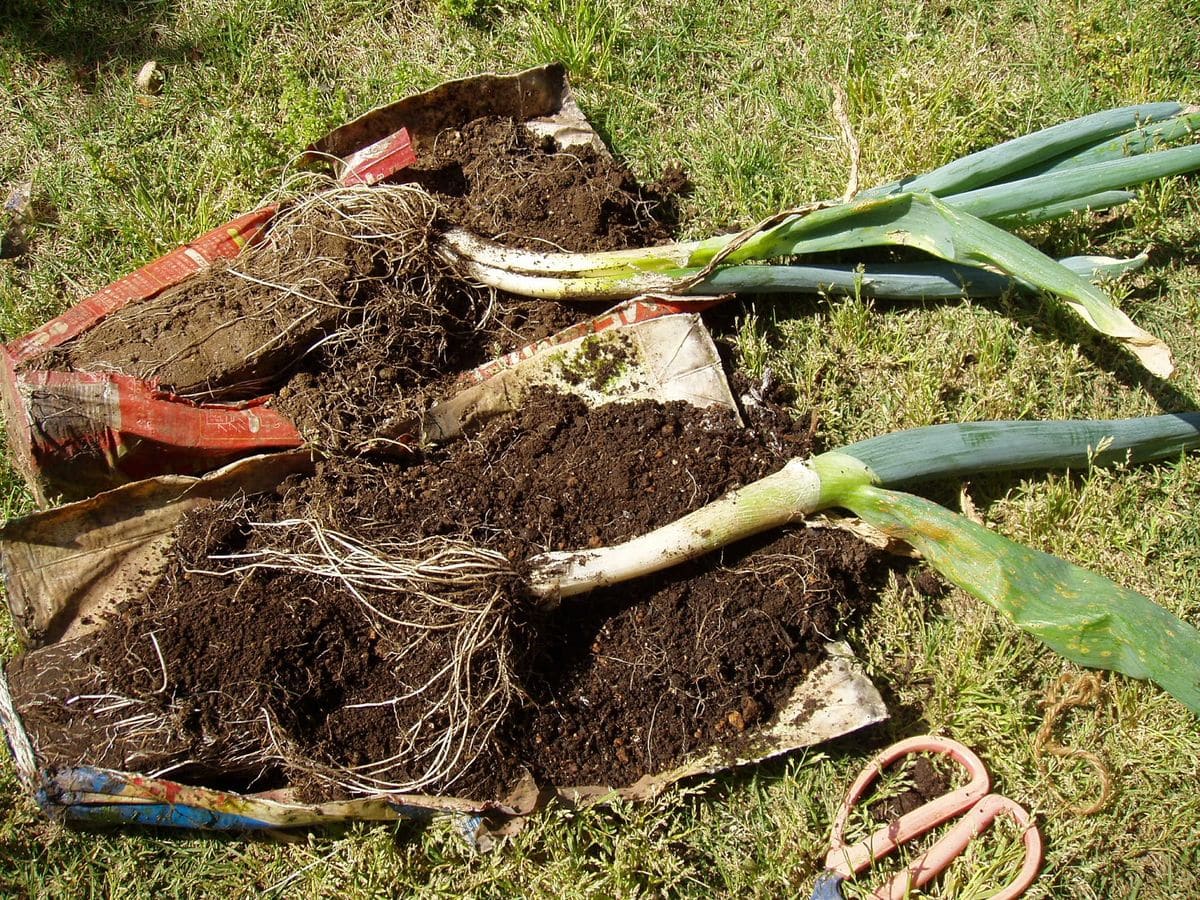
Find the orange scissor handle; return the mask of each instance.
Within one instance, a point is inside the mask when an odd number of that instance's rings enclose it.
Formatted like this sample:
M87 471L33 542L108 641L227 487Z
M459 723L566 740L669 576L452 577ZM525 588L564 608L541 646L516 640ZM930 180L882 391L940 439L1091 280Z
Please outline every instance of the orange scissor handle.
M990 900L1013 900L1023 894L1037 877L1043 860L1044 850L1040 832L1025 809L1010 799L996 794L989 794L969 809L942 839L910 864L906 870L895 876L874 893L879 900L903 900L913 888L921 887L947 868L954 859L964 851L972 839L990 827L998 815L1007 815L1021 826L1026 855L1021 869L1011 882L992 896Z
M852 785L833 823L830 851L826 858L826 868L848 878L865 869L874 861L892 852L900 845L965 812L990 792L990 777L983 763L976 754L964 745L951 739L933 736L918 736L901 741L884 750L869 761ZM883 827L866 839L852 846L845 845L844 832L853 807L888 765L908 754L930 752L948 756L963 766L971 778L967 784L912 811Z
M933 736L919 736L898 742L875 756L864 768L853 784L835 818L832 830L832 848L826 858L826 869L848 879L906 842L957 816L963 816L943 838L877 891L874 896L894 900L905 897L911 888L923 886L948 866L966 847L973 838L988 828L999 815L1007 815L1022 827L1026 856L1020 871L1013 881L994 896L992 900L1011 900L1025 891L1035 879L1042 863L1044 851L1040 833L1026 810L1010 799L990 793L990 777L983 763L976 754L964 745L951 739ZM844 839L845 828L854 805L888 765L907 755L921 752L932 752L950 757L963 766L971 778L967 784L904 815L855 845L846 845Z

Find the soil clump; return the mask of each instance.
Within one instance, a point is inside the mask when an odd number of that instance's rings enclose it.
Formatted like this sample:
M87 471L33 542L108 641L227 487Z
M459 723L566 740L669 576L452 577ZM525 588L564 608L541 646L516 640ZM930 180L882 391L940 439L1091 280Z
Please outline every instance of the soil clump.
M956 787L953 778L955 768L945 758L919 756L909 762L904 773L905 782L904 789L891 796L870 804L869 809L871 818L877 823L892 823L907 814L948 793ZM885 775L893 775L908 761L903 760L884 768Z
M677 198L691 189L685 174L677 167L668 167L659 181L643 186L625 166L587 144L560 149L550 136L537 136L520 123L505 117L481 117L458 129L445 129L430 141L417 143L418 162L399 173L397 180L418 183L440 199L447 221L504 244L533 250L600 251L651 245L671 240L678 218Z
M493 684L499 659L511 676L511 692L469 713L468 741L453 771L422 790L498 799L528 771L543 785L629 784L647 771L665 771L691 753L716 745L733 754L778 713L804 674L820 659L823 642L846 632L896 563L842 532L800 528L748 541L676 570L567 600L550 610L530 601L520 589L520 562L541 549L614 543L667 522L811 449L804 427L741 428L731 416L675 404L616 404L588 411L577 399L545 395L512 416L492 422L476 440L433 451L408 466L342 461L236 509L222 503L198 512L180 527L175 562L145 598L127 606L81 647L35 651L9 666L9 676L26 726L47 762L162 771L181 780L259 790L288 783L310 798L365 791L354 773L401 753L406 726L418 721L428 734L441 734L448 724L401 699L435 678L454 649L455 632L408 633L364 612L364 600L385 612L398 610L382 592L357 598L336 579L311 572L258 569L238 574L206 574L238 564L210 558L279 549L287 532L250 523L315 521L366 546L384 546L388 540L454 540L488 548L513 564L496 579L491 599L499 625L479 654L465 663L472 684ZM420 772L392 767L386 776L400 783ZM418 647L398 664L397 645Z

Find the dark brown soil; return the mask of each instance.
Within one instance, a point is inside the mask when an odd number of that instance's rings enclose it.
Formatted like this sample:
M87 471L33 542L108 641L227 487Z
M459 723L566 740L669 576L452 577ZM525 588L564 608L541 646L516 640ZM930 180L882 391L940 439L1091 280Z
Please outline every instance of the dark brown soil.
M409 467L332 463L243 510L211 507L182 526L178 563L144 601L128 607L77 658L96 684L77 672L69 691L136 698L138 704L113 715L154 714L170 728L130 741L105 719L63 702L61 648L48 669L34 652L9 669L15 695L38 746L51 762L155 770L185 763L172 777L249 788L287 781L329 795L300 769L248 758L249 749L280 741L319 765L352 765L392 755L405 708L357 705L392 698L445 660L449 647L430 642L411 669L398 674L382 650L392 633L381 633L354 599L326 579L264 570L241 579L192 573L188 569L215 567L208 555L264 548L278 538L245 523L307 516L366 541L433 535L462 537L503 550L516 564L543 548L615 542L664 523L808 450L807 428L742 429L730 418L680 405L615 405L588 412L572 398L543 397L519 415L492 423L478 441L433 453ZM504 635L520 692L473 763L447 790L468 796L501 796L526 769L544 784L628 784L647 771L663 771L691 752L714 745L737 748L752 727L769 721L819 656L823 640L843 634L874 595L892 563L845 533L801 529L746 542L681 569L570 600L549 612L524 599L515 580L505 582ZM472 662L486 678L489 656Z
M899 766L905 766L904 776L909 785L905 790L870 805L869 809L872 819L879 823L890 823L932 801L944 795L953 789L952 765L943 758L918 756L910 760L902 760L884 769L889 774L896 772Z
M540 783L621 785L635 782L642 774L664 772L687 755L713 746L742 749L744 731L771 722L802 678L823 657L823 644L852 628L887 579L889 561L847 533L801 529L747 542L713 558L677 571L572 599L540 624L526 682L531 701L512 716L501 735L500 752L530 768Z
M284 487L282 500L258 513L279 519L313 517L338 530L373 538L387 534L464 536L493 545L515 559L540 550L613 543L668 522L738 486L777 470L789 457L804 454L811 445L807 429L788 420L777 432L743 428L724 410L701 411L685 404L613 404L591 410L577 397L536 395L520 412L493 422L464 445L432 451L398 477L392 464L339 460L318 464L317 475Z
M353 452L383 425L427 404L430 397L439 397L461 374L496 356L549 336L602 310L593 306L500 296L490 303L466 291L455 295L447 289L440 309L413 307L400 296L389 313L386 297L376 307L382 312L362 324L349 345L343 342L323 346L314 351L280 388L271 403L289 418L307 440L328 452ZM413 312L424 313L414 321Z
M677 218L676 197L690 186L679 169L669 169L656 184L641 186L628 169L589 146L559 149L551 137L539 138L519 123L507 118L485 117L470 122L460 130L446 129L426 146L417 145L418 163L402 172L399 179L414 181L441 198L447 219L474 232L512 246L544 250L593 251L645 246L670 240Z

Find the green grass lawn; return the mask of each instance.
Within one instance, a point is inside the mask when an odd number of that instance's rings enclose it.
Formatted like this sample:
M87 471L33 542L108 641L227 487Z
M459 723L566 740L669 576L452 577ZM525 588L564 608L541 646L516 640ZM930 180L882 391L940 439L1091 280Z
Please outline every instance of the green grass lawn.
M330 127L379 104L453 77L564 60L582 106L612 147L645 180L680 162L697 186L684 211L687 235L747 224L781 207L842 194L848 169L827 82L843 84L862 153L864 186L926 169L1005 138L1106 107L1159 99L1200 100L1200 4L1195 0L933 0L905 5L874 0L774 0L734 6L713 1L369 2L362 0L11 0L0 13L0 188L33 179L36 217L23 258L0 261L0 332L14 337L134 267L252 207L281 183L296 152ZM1060 742L1097 752L1113 775L1114 800L1092 817L1069 812L1096 795L1099 783L1086 766L1059 762L1040 775L1032 748L1046 689L1070 666L961 592L930 600L893 587L851 640L894 709L893 721L872 734L671 792L652 804L542 813L502 852L472 856L448 822L421 829L368 828L286 844L144 833L82 834L43 822L0 753L0 894L57 896L294 895L773 896L810 893L837 802L872 747L930 729L975 746L992 770L997 789L1038 813L1048 856L1034 895L1076 897L1200 895L1200 722L1156 687L1111 675L1099 705L1068 712L1057 731ZM1114 292L1134 321L1171 343L1180 372L1169 385L1143 375L1128 355L1091 335L1051 299L890 305L840 297L748 302L726 335L753 373L767 367L798 389L797 411L815 409L831 446L904 427L978 418L1107 417L1198 409L1200 386L1200 182L1177 179L1144 190L1140 200L1115 217L1079 216L1033 234L1046 252L1130 255L1150 247L1150 265ZM988 524L1012 538L1094 569L1151 597L1193 623L1200 622L1200 456L1135 469L983 479L965 489ZM1014 834L1001 828L928 890L931 896L988 896L1019 858ZM160 61L167 79L154 103L138 103L133 78L147 58ZM0 493L9 516L32 508L22 483L5 465ZM18 650L6 613L0 613L0 657ZM961 485L942 484L927 494L955 506Z

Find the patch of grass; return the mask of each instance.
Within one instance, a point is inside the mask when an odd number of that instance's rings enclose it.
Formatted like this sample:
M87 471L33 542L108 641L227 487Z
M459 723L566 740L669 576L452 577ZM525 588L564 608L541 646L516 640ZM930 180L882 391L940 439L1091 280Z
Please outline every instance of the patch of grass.
M532 5L533 19L528 41L540 62L562 62L573 77L605 80L610 75L625 32L626 11L621 6L608 0L580 0L574 3L567 0L540 0Z
M743 4L734 15L714 0L497 3L475 16L461 3L268 0L39 4L23 0L0 10L0 187L33 179L36 216L26 257L0 263L0 331L18 335L101 285L255 204L278 185L302 146L332 124L444 79L563 58L585 111L643 179L681 161L697 186L684 211L689 235L745 225L778 207L842 193L847 169L827 82L843 84L863 154L863 184L879 183L1070 116L1133 101L1200 97L1200 39L1187 1L945 0L915 5L860 1ZM1032 744L1045 692L1065 665L983 605L956 591L931 599L894 584L852 641L893 704L890 724L823 749L671 791L654 803L539 814L503 853L471 856L447 821L425 830L365 828L286 845L144 833L83 835L41 822L0 755L0 893L37 896L298 895L772 896L811 892L837 802L870 749L925 728L945 732L979 749L1002 791L1039 814L1049 853L1035 896L1186 896L1198 893L1200 725L1156 688L1110 676L1100 705L1067 714L1056 738L1097 752L1115 777L1116 799L1097 816L1072 816L1063 804L1095 795L1092 775L1061 762L1040 775ZM1172 179L1114 216L1081 216L1033 234L1049 252L1151 253L1148 267L1114 289L1137 322L1171 340L1181 374L1170 386L1146 379L1121 351L1088 334L1053 300L1018 295L984 303L887 304L854 297L749 301L728 336L753 375L769 369L797 390L797 411L817 410L823 439L832 445L904 427L970 418L1114 416L1197 408L1200 347L1200 202L1196 179ZM1122 471L982 479L968 488L987 523L1016 539L1093 568L1200 622L1199 459ZM928 896L981 896L1005 877L1019 854L1011 831L982 840ZM147 58L157 58L168 74L161 97L139 102L132 79ZM7 464L0 474L0 497L9 516L30 509L29 497ZM16 652L14 632L0 612L0 656ZM953 504L960 485L934 485L932 495Z

